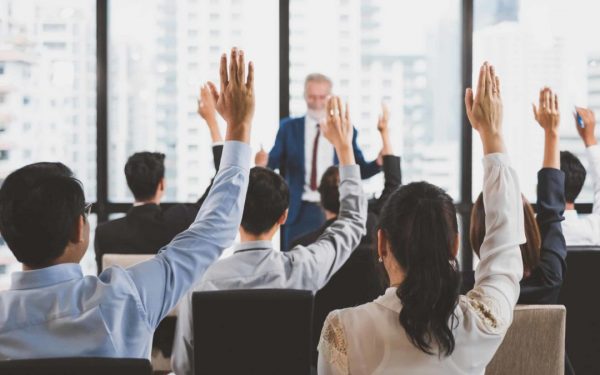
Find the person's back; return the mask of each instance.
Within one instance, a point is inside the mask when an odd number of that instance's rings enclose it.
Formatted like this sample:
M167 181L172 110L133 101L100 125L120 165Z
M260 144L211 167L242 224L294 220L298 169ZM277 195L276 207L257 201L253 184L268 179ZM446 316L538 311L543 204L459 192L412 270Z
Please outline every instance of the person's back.
M10 174L0 189L0 229L7 244L23 267L23 272L14 272L10 290L0 293L0 360L84 356L149 358L153 331L159 323L201 276L206 268L233 242L241 218L248 177L248 161L250 157L249 137L254 105L253 69L250 65L248 83L227 81L227 60L223 56L221 72L224 92L220 94L221 112L227 117L229 138L225 145L222 169L215 179L214 185L194 223L151 259L126 269L113 266L97 276L83 276L79 263L89 245L89 223L87 219L91 206L84 203L83 189L67 168L59 164L26 166ZM243 58L234 49L231 56L243 66ZM231 63L231 73L238 74L244 70Z
M524 271L518 244L524 241L524 226L518 181L506 155L501 133L502 110L499 81L492 68L485 64L481 69L476 99L468 89L465 99L469 120L481 137L484 148L484 199L486 207L486 238L482 246L474 289L465 296L459 296L460 276L456 259L459 243L458 225L453 200L441 189L425 182L413 183L402 187L392 194L382 209L379 226L377 252L388 276L390 285L385 294L374 301L357 307L333 311L327 318L320 339L318 369L320 375L343 374L483 374L512 321L513 311L519 295L519 281Z

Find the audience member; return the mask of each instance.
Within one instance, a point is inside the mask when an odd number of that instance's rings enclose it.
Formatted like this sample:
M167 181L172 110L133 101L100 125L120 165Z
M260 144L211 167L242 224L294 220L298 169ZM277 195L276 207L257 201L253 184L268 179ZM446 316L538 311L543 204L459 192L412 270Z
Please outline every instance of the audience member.
M567 151L561 152L561 169L565 174L565 194L566 202L565 219L562 224L563 231L567 245L587 245L600 246L600 147L597 143L595 132L596 121L594 113L591 109L576 108L575 119L575 125L579 135L586 147L585 151L593 184L593 204L592 215L578 215L574 203L582 188L586 177L586 170L576 156ZM576 116L581 117L582 127Z
M367 201L362 191L359 167L355 163L352 141L353 130L350 122L348 108L343 114L340 98L331 98L328 102L328 113L327 122L322 124L321 129L325 137L335 147L340 163L340 205L338 217L317 241L307 246L298 246L286 253L273 250L272 238L288 216L289 191L282 177L267 168L257 167L252 169L240 230L241 243L234 248L234 253L231 257L220 260L211 266L194 290L218 290L272 288L286 288L316 291L323 287L337 270L346 262L364 234L367 211ZM178 374L194 374L191 292L182 301L180 306L171 368Z
M289 214L286 223L282 228L282 249L286 250L290 248L291 241L299 236L319 228L325 221L324 214L319 204L319 195L317 189L317 185L321 175L329 166L338 164L338 156L331 145L321 140L321 133L320 124L326 117L326 100L331 93L332 83L330 79L324 75L316 73L306 77L304 89L304 96L307 106L307 112L305 116L297 118L286 118L281 120L274 145L268 155L262 149L256 156L255 161L256 165L277 169L285 179L290 189L290 197ZM354 130L352 144L356 161L360 168L362 178L368 178L378 173L381 169L376 160L367 163L357 143L357 131Z
M233 242L241 219L247 187L251 150L249 146L251 125L254 109L253 64L249 65L247 81L243 51L232 49L228 74L226 55L221 58L221 93L212 90L218 110L228 124L221 169L204 204L190 228L177 236L152 259L129 268L110 267L97 276L83 276L79 263L89 244L89 205L85 204L82 186L63 165L55 164L43 169L30 165L11 173L0 188L0 229L10 249L23 267L23 271L13 273L11 289L0 294L0 360L84 356L148 358L153 330L179 300L202 276L207 267Z
M128 159L124 170L128 185L133 194L135 201L125 217L99 224L96 231L94 244L98 274L102 271L102 258L104 254L111 253L134 254L155 254L178 234L190 226L207 196L213 181L195 204L178 204L167 209L163 209L160 204L165 191L165 168L164 163L165 155L161 153L140 152L133 155ZM208 125L213 144L212 149L215 170L218 172L223 147L222 140L216 118L216 104L208 85L202 85L198 104L198 113Z
M524 269L524 277L520 284L521 288L518 304L556 304L566 271L566 246L561 227L562 216L565 206L565 190L564 173L560 170L559 137L558 133L560 116L557 97L548 87L540 90L539 108L534 108L535 119L544 130L545 138L544 156L542 169L538 173L537 196L537 216L533 214L533 209L523 197L523 205L527 243L520 245ZM485 216L485 205L481 198L476 201L472 211L470 236L473 249L478 255L486 234Z
M513 309L517 301L523 268L518 245L524 241L523 222L518 181L505 153L502 134L502 105L499 80L492 67L486 63L481 67L476 97L469 88L465 97L467 114L472 125L479 133L484 147L484 199L486 207L486 239L482 246L475 287L467 296L459 296L460 276L456 259L459 244L458 225L453 200L441 189L424 181L403 186L392 194L382 209L378 233L378 255L390 279L390 287L385 294L374 301L357 307L333 311L327 318L319 346L319 374L371 374L375 372L408 373L482 374L501 342L512 320Z

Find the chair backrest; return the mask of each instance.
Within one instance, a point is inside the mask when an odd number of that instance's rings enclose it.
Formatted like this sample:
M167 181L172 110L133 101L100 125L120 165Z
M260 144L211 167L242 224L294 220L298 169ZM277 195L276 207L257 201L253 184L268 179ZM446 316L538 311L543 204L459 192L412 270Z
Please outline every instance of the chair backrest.
M113 358L79 357L76 358L59 358L16 360L0 361L0 374L5 375L78 375L82 374L89 375L152 375L152 369L149 359Z
M194 364L195 374L268 374L305 375L310 374L311 360L311 336L312 328L313 296L311 291L276 289L240 290L197 292L192 295L194 336Z
M598 317L600 313L600 298L593 292L600 283L600 247L580 246L568 247L566 279L565 277L558 302L566 306L568 312L566 322L567 331L566 342L566 350L572 365L577 374L600 374L600 362L598 358L600 351L600 321Z
M107 253L102 256L102 268L103 270L109 267L114 266L120 266L124 268L130 267L134 265L153 258L156 254L125 254L111 253Z
M520 305L515 308L513 322L497 352L486 369L486 375L522 374L533 375L564 375L565 333L565 320L566 310L564 306L558 305Z

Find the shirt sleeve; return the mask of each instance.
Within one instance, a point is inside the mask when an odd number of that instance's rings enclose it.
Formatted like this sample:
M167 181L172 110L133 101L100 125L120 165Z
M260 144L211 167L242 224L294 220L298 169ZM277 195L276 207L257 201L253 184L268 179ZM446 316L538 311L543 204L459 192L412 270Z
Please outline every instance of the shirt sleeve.
M175 334L173 344L173 349L171 357L171 366L174 373L183 375L188 374L194 374L193 360L194 356L193 349L193 322L191 298L192 298L192 293L190 290L184 297L180 303L178 313Z
M347 342L345 336L344 328L341 322L337 311L332 311L327 317L325 321L318 346L319 357L318 358L318 375L345 375L349 374L349 365L347 351Z
M247 190L249 174L249 164L251 153L249 145L240 142L228 141L225 145L219 173L215 177L214 184L207 198L190 227L178 235L152 259L138 264L126 270L129 277L139 296L139 302L146 315L147 323L154 329L182 297L202 276L204 272L218 257L224 249L232 245L240 224Z
M592 177L593 185L594 196L593 201L593 214L600 214L600 145L594 145L586 148L586 153L589 165L588 168L590 173Z
M475 272L475 287L466 295L470 305L479 316L479 328L490 333L505 333L512 321L513 311L519 297L520 289L519 283L523 273L523 265L519 245L525 242L524 225L524 218L521 193L515 171L510 167L508 157L504 154L497 153L484 156L484 171L483 197L485 209L485 218L486 234L480 250L480 261Z
M340 211L338 217L315 242L307 246L297 246L287 253L291 260L293 271L291 277L296 277L306 284L306 289L310 289L316 292L327 284L332 275L345 263L358 245L365 232L367 213L367 200L362 190L362 186L359 167L355 165L340 167Z

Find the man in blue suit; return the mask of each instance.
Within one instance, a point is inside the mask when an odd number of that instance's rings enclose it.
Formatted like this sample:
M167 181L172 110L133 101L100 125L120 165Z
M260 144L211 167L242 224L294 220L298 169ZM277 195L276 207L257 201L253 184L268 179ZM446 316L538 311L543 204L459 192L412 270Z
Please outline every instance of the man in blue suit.
M290 190L290 199L288 219L282 229L282 250L287 250L289 245L295 238L319 228L325 221L324 213L319 204L320 196L317 189L321 176L329 166L339 164L333 146L320 134L319 123L326 118L326 105L327 97L331 94L332 82L326 75L315 73L306 77L304 97L307 104L307 115L297 118L286 118L281 120L275 143L268 155L262 149L256 156L256 165L267 166L272 169L279 169L281 175L285 178ZM367 162L357 144L357 132L354 128L353 147L356 161L360 168L362 179L371 177L379 172L381 167L376 160Z

